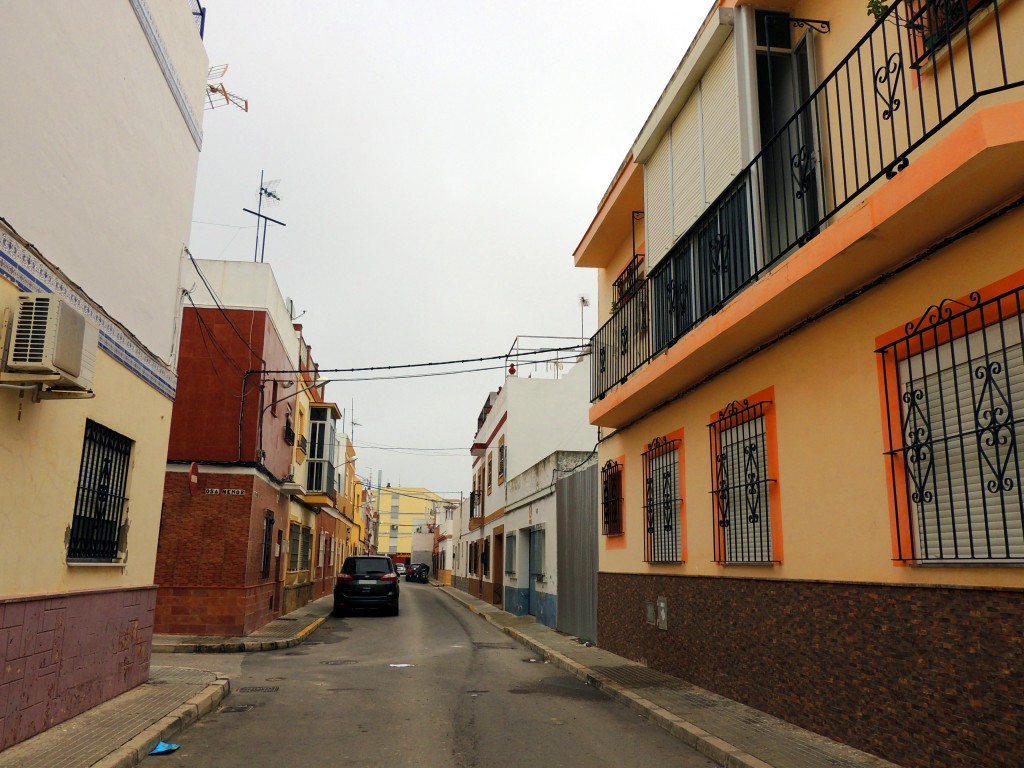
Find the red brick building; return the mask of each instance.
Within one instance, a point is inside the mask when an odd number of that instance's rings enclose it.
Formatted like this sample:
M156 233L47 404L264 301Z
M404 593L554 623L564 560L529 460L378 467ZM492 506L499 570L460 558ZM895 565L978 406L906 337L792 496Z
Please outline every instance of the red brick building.
M281 295L268 264L198 261L182 284L199 283L209 288L193 290L183 313L179 347L178 388L173 410L155 579L158 588L155 633L243 635L325 593L334 577L338 534L336 517L320 512L335 505L333 447L337 407L323 401L323 385L317 386L315 366L291 317L291 305Z

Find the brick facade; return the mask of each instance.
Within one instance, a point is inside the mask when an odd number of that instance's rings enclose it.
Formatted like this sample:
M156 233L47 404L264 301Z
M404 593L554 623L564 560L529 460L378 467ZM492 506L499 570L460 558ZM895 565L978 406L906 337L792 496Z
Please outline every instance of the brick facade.
M137 686L148 679L156 592L152 587L66 594L29 598L0 599L0 722L0 750L33 736Z
M258 474L218 474L206 467L200 473L200 492L194 496L189 494L187 472L167 472L155 577L159 589L156 607L155 626L158 633L232 636L249 634L281 614L284 603L283 558L277 554L277 542L287 537L288 499ZM275 517L270 574L262 574L264 525L269 512ZM244 495L228 495L222 492L227 489L244 491ZM221 490L219 494L205 494L206 489Z
M598 642L604 648L822 734L910 768L979 768L1019 768L1024 751L1024 596L1020 590L958 588L724 578L674 577L600 573L598 585ZM646 623L645 603L668 597L668 631Z

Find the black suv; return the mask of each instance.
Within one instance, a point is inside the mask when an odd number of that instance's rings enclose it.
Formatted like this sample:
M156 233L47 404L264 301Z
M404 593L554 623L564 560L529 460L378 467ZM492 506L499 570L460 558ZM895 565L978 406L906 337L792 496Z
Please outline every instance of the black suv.
M345 559L334 588L334 616L343 616L349 609L363 608L384 608L392 615L399 615L399 580L394 564L387 556L352 556Z
M422 563L416 563L408 565L406 573L406 581L424 583L428 583L429 566Z

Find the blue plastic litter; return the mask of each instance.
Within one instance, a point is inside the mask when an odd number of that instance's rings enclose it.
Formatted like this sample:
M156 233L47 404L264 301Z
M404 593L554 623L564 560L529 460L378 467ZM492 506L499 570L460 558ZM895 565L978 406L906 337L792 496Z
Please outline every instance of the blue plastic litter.
M176 751L181 746L178 744L172 744L160 741L149 754L152 755L157 755L169 753Z

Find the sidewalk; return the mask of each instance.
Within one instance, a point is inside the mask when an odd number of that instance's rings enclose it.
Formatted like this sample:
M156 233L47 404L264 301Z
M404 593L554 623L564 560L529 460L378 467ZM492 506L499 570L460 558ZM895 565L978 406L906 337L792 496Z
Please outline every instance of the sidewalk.
M455 588L435 584L440 590L535 652L537 656L587 682L664 729L711 759L729 768L899 768L893 764L800 728L774 717L598 648L584 646L577 639L536 623L532 616L515 616Z
M459 590L434 584L438 589L536 653L541 658L589 683L727 768L899 768L890 763L829 740L761 712L630 661L536 623L532 617L515 616ZM0 768L129 768L138 764L159 741L174 741L180 731L219 706L230 691L230 680L206 670L160 666L160 653L184 652L201 653L248 652L288 648L300 643L327 619L333 604L329 595L274 621L250 636L233 638L155 635L149 682L0 753Z
M25 741L0 752L0 768L130 768L138 764L159 741L175 741L181 731L209 712L215 711L230 691L230 680L211 671L179 667L160 666L160 654L175 652L210 653L243 652L283 649L300 643L327 619L334 599L328 595L272 622L249 636L233 638L154 635L149 682Z

